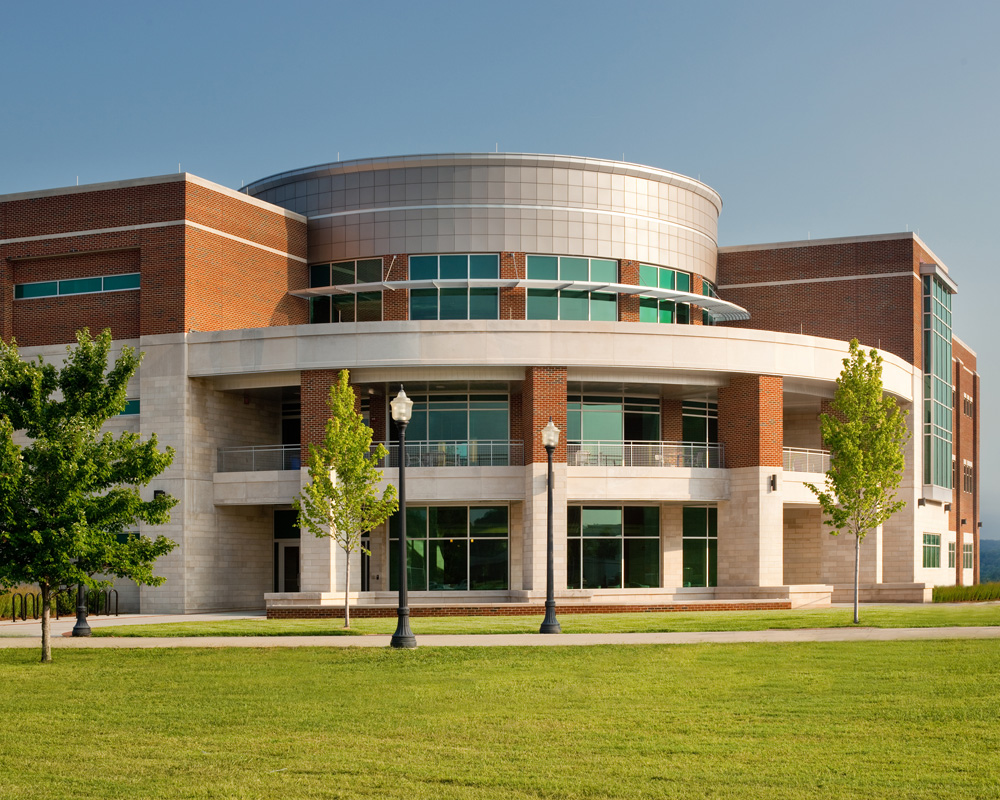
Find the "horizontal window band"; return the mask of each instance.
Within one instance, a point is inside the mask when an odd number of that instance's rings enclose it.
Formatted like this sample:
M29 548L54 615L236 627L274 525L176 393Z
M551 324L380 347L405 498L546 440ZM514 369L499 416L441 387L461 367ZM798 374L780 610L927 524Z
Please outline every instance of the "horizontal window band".
M422 289L516 288L530 290L562 291L566 290L590 293L610 293L629 296L639 296L697 305L718 321L750 320L750 314L740 306L720 299L690 292L626 284L585 281L516 279L433 279L410 281L390 281L350 284L293 290L288 293L294 296L306 298L336 295L347 295L371 292Z

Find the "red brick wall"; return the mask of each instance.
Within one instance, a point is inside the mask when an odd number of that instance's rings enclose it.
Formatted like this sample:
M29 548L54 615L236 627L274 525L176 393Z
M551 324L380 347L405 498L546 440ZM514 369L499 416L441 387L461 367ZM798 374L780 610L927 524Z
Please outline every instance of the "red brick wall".
M751 313L751 320L724 324L736 327L813 335L843 340L857 338L865 347L880 347L899 356L911 364L920 366L920 281L916 274L922 257L911 238L863 242L853 242L719 253L718 265L719 293L722 298L741 305ZM906 276L734 288L726 288L733 285L860 275L873 276L906 271ZM931 261L924 253L923 261Z
M373 431L373 442L388 442L387 421L387 415L386 411L387 407L386 399L380 390L376 389L374 394L369 395L369 412L370 426ZM367 392L366 387L362 390Z
M637 295L618 295L618 321L638 322L640 318L640 301ZM619 283L633 285L639 285L640 271L640 262L632 260L619 260Z
M524 442L523 428L524 423L523 406L522 385L519 383L511 386L509 398L509 414L510 440ZM518 465L512 461L511 465Z
M703 325L701 306L691 304L690 324L699 325ZM691 279L691 292L698 294L703 294L703 279L700 275L693 273Z
M677 400L661 399L660 409L661 417L661 437L663 441L676 442L682 441L683 434L682 419L682 401Z
M979 473L980 469L978 447L979 380L976 356L958 340L953 340L953 384L955 388L955 407L953 411L953 453L956 461L957 471L949 522L950 528L956 531L956 581L959 586L963 584L962 563L962 544L973 544L974 556L974 582L978 582ZM972 492L966 492L964 482L964 461L972 461L974 483ZM965 394L973 398L972 416L965 413Z
M76 330L89 326L94 335L109 327L115 339L139 337L139 290L95 294L87 294L17 300L10 305L11 332L21 347L41 346L75 341ZM79 253L47 258L11 261L12 284L140 272L139 250L134 249L97 253Z
M499 319L504 320L510 319L521 320L526 319L526 290L522 288L500 288L499 293ZM502 252L500 256L500 279L524 279L526 275L526 253Z
M551 418L560 431L559 442L553 453L553 461L566 462L566 431L567 369L563 367L528 367L525 371L522 395L522 430L524 438L525 464L547 462L547 454L541 443L541 431Z
M84 325L98 331L110 322L115 337L181 332L193 328L205 330L291 324L307 321L307 302L287 295L288 289L307 285L306 264L184 224L104 233L85 233L89 230L191 221L304 258L306 247L305 222L188 181L168 179L163 183L90 191L67 190L54 196L22 199L0 204L0 239L47 236L84 230L79 236L0 244L0 262L4 267L0 281L0 334L8 338L15 333L15 311L12 306L11 283L29 280L14 273L32 274L33 279L98 275L138 269L142 274L138 300L92 296L71 305L46 306L46 318L36 321L34 344L72 342L71 332ZM119 270L114 261L121 258L134 259L128 269ZM107 262L107 268L94 271L91 266ZM114 255L115 251L134 251L128 256Z
M328 403L331 386L336 382L339 370L329 369L307 370L301 372L301 451L302 463L306 464L309 455L308 444L316 445L322 442L325 435L325 428L329 415Z
M408 290L404 289L383 292L383 321L399 321L408 320ZM398 281L408 280L408 256L404 254L383 256L383 280Z
M756 466L781 467L783 463L783 382L781 377L758 375L733 375L728 386L718 389L719 438L724 447L725 467L732 468Z

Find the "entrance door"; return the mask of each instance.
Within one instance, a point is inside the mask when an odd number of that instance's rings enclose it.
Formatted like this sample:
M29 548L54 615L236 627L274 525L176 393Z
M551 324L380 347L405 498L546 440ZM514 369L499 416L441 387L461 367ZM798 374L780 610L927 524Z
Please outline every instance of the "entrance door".
M275 541L275 566L276 582L275 591L280 592L298 592L300 588L300 549L298 541Z

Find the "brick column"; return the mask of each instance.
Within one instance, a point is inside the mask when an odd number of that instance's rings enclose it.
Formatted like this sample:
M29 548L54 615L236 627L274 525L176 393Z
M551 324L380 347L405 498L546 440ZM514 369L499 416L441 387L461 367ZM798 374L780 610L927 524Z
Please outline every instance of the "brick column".
M11 264L4 256L4 247L0 245L0 339L9 342L13 334L12 326L13 312L12 304L13 298L13 291L12 268Z
M731 378L729 386L718 389L719 438L724 447L725 467L732 469L754 466L781 468L783 463L783 382L781 377L757 375L736 375Z
M522 589L537 592L544 592L547 560L547 454L541 443L541 431L551 418L560 431L559 442L553 453L553 517L555 586L558 591L566 587L566 514L567 500L566 413L567 367L528 367L525 371L521 397L522 433L524 437L525 465L525 500L523 505L521 555Z
M618 321L638 322L640 318L640 298L636 295L618 295ZM619 260L619 283L633 285L639 285L640 269L640 262L631 260Z
M403 321L408 320L408 290L404 289L383 291L383 321ZM402 281L408 279L408 254L396 254L383 256L383 280L392 281Z
M521 320L526 319L526 290L522 288L500 288L499 293L499 319L504 320L510 319ZM500 279L524 279L526 275L526 254L517 252L501 252L500 257Z
M331 386L336 381L339 370L327 369L305 370L301 373L301 454L303 469L306 465L309 455L308 445L318 445L324 440L326 423L329 417L328 400Z
M566 427L567 367L527 367L525 373L522 394L522 433L524 437L525 464L547 463L547 454L541 443L541 431L551 418L560 431L559 442L553 453L553 462L566 462Z
M691 292L697 294L703 294L703 280L701 276L692 272L691 281ZM703 325L701 307L691 304L690 324L697 325Z
M683 441L682 401L677 400L661 399L660 407L661 421L661 440L671 442Z
M388 442L388 438L386 406L386 399L380 389L376 389L374 394L369 396L369 408L370 426L373 431L373 442Z

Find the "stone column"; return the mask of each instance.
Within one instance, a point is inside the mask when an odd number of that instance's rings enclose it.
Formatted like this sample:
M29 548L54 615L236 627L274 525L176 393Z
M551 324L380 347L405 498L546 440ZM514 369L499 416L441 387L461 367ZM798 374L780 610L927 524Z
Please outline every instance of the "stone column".
M783 503L781 498L783 429L783 382L781 377L758 375L736 375L731 378L729 386L718 389L719 433L730 478L730 500L719 503L718 587L771 587L783 585Z

